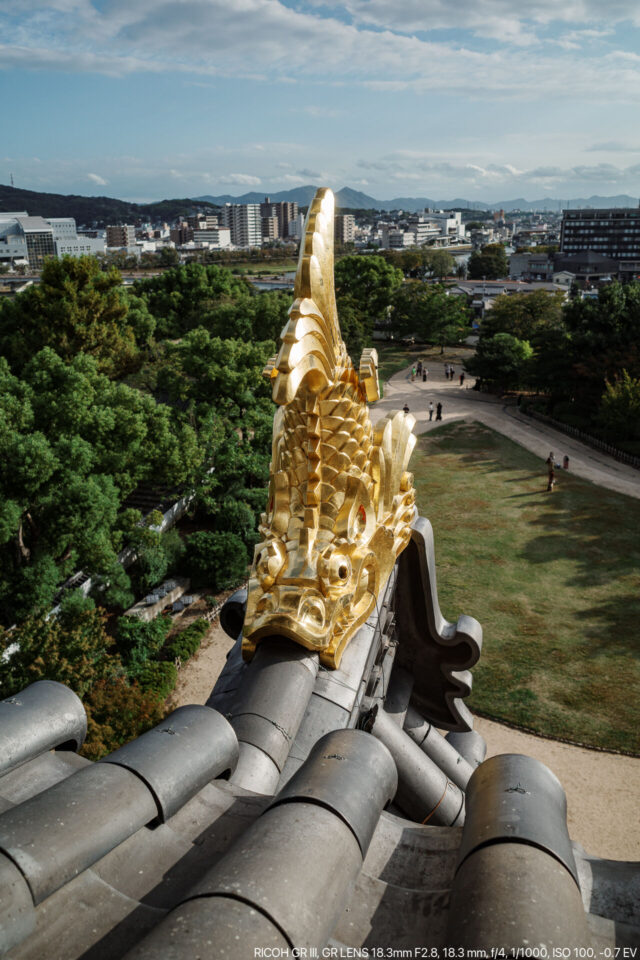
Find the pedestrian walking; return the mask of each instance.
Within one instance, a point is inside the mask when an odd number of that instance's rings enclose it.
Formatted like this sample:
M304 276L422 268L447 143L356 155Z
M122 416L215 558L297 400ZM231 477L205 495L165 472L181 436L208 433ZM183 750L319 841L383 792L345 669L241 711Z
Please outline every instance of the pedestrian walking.
M437 421L442 420L442 403L438 401L436 409L436 419Z
M445 377L448 381L449 377L449 364L447 363L445 363L444 372L445 370Z
M453 366L450 366L450 373L449 378L452 382L454 376L455 370Z
M569 459L568 455L564 455L563 460L563 467L565 470L569 470Z
M403 412L406 414L404 415L409 414L410 410L410 409L407 403L406 402L403 408Z
M421 360L419 360L417 364L417 374L419 377L422 373L423 366Z
M548 481L547 492L553 492L553 488L555 483L555 472L553 464L548 473Z
M433 401L429 401L429 420L431 421L433 420L434 406Z
M429 371L425 368L423 368L422 376L423 382L427 382L428 372Z
M416 368L417 367L413 366L411 372L411 379L413 383L415 381L416 373Z
M459 379L460 386L463 386L465 377L465 373L464 372L465 371L461 372Z

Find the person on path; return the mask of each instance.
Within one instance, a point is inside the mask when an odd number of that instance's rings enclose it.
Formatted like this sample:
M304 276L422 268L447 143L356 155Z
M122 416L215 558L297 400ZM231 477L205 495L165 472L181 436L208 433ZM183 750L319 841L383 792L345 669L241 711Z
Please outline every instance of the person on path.
M403 413L404 411L405 415L409 413L410 411L410 409L407 403L406 402L403 408Z
M448 381L449 377L449 364L447 363L445 363L444 372L445 370L445 377Z
M464 371L462 372L461 373L459 379L460 386L462 386L464 383L465 375Z
M433 401L429 401L429 420L431 421L433 420L434 406Z
M553 492L553 488L555 483L555 472L553 464L549 469L548 476L548 481L547 492Z
M547 468L548 474L548 482L547 491L552 493L555 480L555 460L553 452L550 452L549 456L546 461Z
M452 382L454 376L455 370L453 366L450 366L449 378Z
M436 420L442 420L442 403L438 402L436 409Z
M569 470L569 459L568 455L564 455L563 460L563 467L565 470Z
M417 372L418 376L420 376L422 372L423 367L422 362L420 359L417 364Z
M413 383L415 381L416 373L416 369L414 365L411 370L411 379Z
M429 371L425 368L423 368L422 375L423 382L427 382L428 372Z

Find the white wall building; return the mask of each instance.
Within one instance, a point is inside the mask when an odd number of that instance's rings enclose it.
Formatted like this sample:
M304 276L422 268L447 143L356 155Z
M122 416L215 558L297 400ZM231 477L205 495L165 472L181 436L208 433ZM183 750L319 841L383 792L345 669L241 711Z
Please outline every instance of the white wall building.
M219 227L212 227L199 229L194 232L194 242L198 245L205 244L214 249L228 248L231 244L231 228L221 226Z
M221 212L222 225L229 228L231 232L231 242L238 247L262 246L262 219L260 211L260 204L225 204Z
M32 269L40 268L47 257L68 255L76 257L104 252L104 239L78 236L74 218L55 218L47 219L36 216L29 216L26 211L0 213L0 262L11 263L17 260L27 260Z

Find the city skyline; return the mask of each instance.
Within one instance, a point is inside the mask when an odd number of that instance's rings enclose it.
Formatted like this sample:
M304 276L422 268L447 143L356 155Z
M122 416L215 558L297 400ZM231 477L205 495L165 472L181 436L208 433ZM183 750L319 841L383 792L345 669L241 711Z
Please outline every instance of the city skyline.
M16 9L1 0L0 85L3 90L3 136L0 151L0 181L35 191L105 195L143 202L167 197L278 191L310 183L352 187L376 197L452 195L487 202L518 196L528 199L640 193L640 139L632 122L640 92L640 13L629 0L619 0L605 11L592 0L575 0L560 7L544 0L525 18L506 0L448 3L443 0L368 0L285 2L278 0L174 0L125 4L118 0L33 0Z

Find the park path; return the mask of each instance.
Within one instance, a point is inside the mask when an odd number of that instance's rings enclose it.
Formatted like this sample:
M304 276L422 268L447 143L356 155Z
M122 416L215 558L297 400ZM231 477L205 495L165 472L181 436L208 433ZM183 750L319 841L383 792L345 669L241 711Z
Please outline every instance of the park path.
M550 451L554 452L556 461L561 462L565 454L570 458L570 471L587 480L616 492L640 499L640 471L616 460L552 428L521 413L515 403L506 403L498 398L472 390L469 377L461 387L458 379L463 366L459 363L455 365L456 374L453 381L444 380L444 363L428 359L428 382L410 380L410 367L396 374L388 381L384 399L371 406L370 413L373 423L389 412L395 412L407 404L416 420L415 433L421 434L442 424L429 420L428 404L441 402L443 406L443 423L464 419L477 420L505 435L541 458L541 482L546 483L546 460ZM562 471L556 471L556 477L561 483Z

